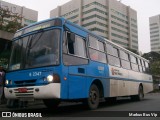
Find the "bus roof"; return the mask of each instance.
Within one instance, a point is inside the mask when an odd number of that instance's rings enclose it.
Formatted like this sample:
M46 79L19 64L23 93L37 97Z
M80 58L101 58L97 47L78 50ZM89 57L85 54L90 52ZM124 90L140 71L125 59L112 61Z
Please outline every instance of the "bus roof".
M57 18L52 18L40 21L33 23L20 29L15 32L18 32L25 29L39 24L53 20L58 19L62 19L60 20L64 21L66 20L62 17L55 17Z

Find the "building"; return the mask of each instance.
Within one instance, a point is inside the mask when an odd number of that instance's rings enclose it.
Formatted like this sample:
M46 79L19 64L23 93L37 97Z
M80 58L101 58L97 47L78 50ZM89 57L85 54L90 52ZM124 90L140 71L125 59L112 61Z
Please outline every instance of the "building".
M104 37L126 48L128 48L133 49L138 51L138 40L137 19L137 12L129 7L116 0L98 0L100 1L94 0L71 0L71 1L50 11L50 17L63 17L92 31L93 31L99 35Z
M7 9L13 13L20 15L23 17L21 22L24 27L25 24L25 26L35 22L37 22L38 18L38 11L33 10L25 7L24 6L20 6L13 4L3 1L0 1L0 8L4 8ZM11 21L9 19L6 20Z
M160 15L155 15L157 16L153 16L149 18L150 28L150 39L151 47L151 51L158 52L160 53Z
M10 11L14 14L20 15L23 18L19 21L23 27L24 26L25 26L35 22L37 22L38 18L38 12L34 10L28 9L28 8L16 5L0 0L0 8L6 9ZM9 55L11 48L11 39L13 38L14 34L15 33L5 32L7 31L2 31L0 27L0 66L3 65L3 66L7 66L8 59L10 54ZM12 21L12 18L5 18L4 21L7 25L7 22ZM1 19L1 15L0 17Z

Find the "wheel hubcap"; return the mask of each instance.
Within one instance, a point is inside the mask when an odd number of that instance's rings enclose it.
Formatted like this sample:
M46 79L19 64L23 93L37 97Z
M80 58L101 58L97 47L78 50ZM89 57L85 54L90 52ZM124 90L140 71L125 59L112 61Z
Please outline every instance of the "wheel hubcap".
M91 91L90 96L90 100L92 104L95 104L97 100L97 95L96 91Z

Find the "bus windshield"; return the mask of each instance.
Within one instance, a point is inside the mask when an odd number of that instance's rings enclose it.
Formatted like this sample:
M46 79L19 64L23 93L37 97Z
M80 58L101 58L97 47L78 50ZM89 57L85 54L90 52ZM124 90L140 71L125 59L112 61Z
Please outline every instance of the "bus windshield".
M19 39L13 42L13 44L9 68L10 71L23 69L39 67L59 64L59 49L60 33L60 29L52 29L54 30L42 31L44 30L39 30L39 32L34 34L29 35L25 37Z

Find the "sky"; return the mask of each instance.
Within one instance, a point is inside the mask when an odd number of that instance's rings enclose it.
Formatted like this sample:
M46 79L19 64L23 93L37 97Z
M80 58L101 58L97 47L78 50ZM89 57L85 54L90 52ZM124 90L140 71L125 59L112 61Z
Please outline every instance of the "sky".
M149 22L149 17L153 16L158 15L160 14L160 0L121 0L121 2L126 5L131 7L132 8L137 11L138 28L138 32L139 50L143 53L151 52L150 51L150 39ZM49 18L50 11L58 6L62 5L65 3L69 2L71 0L2 0L4 1L22 6L24 6L31 9L35 10L39 12L38 19L38 21L43 20Z

